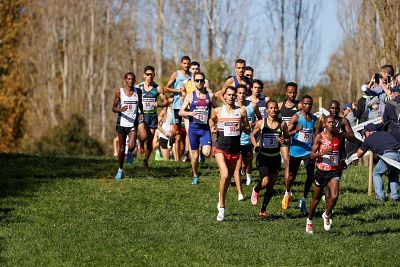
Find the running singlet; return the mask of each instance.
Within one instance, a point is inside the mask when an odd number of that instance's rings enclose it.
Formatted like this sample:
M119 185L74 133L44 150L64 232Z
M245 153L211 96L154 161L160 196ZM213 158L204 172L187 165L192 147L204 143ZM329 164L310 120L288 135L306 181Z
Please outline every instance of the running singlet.
M298 106L298 105L300 101L296 100L295 103L295 104L292 108L288 108L284 105L286 105L286 99L282 104L281 110L280 111L283 122L284 120L288 125L289 123L291 118L295 113L299 111Z
M246 96L250 96L251 94L251 80L249 78L245 77L244 77L246 84ZM233 76L234 82L234 86L237 90L238 85L240 84L238 79L237 76Z
M331 154L326 154L318 158L317 157L316 164L318 169L324 171L328 171L337 170L339 167L339 162L340 158L339 157L340 141L338 136L334 135L330 141L327 137L324 131L321 135L322 139L319 151L322 151L328 148L332 148L332 150L333 150Z
M179 90L184 87L183 82L184 81L192 77L190 75L184 75L181 70L179 70L177 71L177 75L173 88L175 89L179 89ZM172 108L175 109L179 109L181 108L183 104L183 100L180 99L181 95L180 93L173 93L173 97L174 97Z
M197 114L194 116L189 116L189 121L191 124L195 124L204 125L208 126L208 121L210 117L211 103L210 97L208 92L206 90L206 98L204 99L199 99L197 96L196 90L195 92L192 92L193 99L191 104L190 105L190 111L193 111Z
M142 91L142 98L144 113L147 114L153 114L157 112L157 108L155 107L155 103L159 94L157 90L158 85L155 83L153 83L153 85L150 91L146 91L145 88L144 82L143 82L139 84L139 87Z
M294 157L302 157L310 154L313 142L314 128L316 120L317 119L315 115L311 114L310 113L311 119L310 123L307 121L301 113L300 111L296 113L299 117L299 121L298 124L303 126L302 130L298 132L296 132L292 139L292 142L290 148L290 155Z
M186 94L190 94L195 91L196 88L194 84L193 84L191 79L187 79L185 84Z
M278 126L277 127L273 129L268 126L267 119L269 117L265 117L264 120L264 126L261 133L260 146L260 150L261 154L268 156L276 156L280 154L280 146L279 137L281 137L283 132L282 131L281 124L282 122L279 118L278 122Z
M258 107L261 114L262 118L267 117L265 116L266 104L265 99L266 97L262 92L259 97Z
M123 112L119 112L118 115L117 121L117 125L124 127L133 127L135 123L137 117L138 103L138 88L134 88L134 92L133 92L132 96L127 96L124 91L124 88L120 88L120 107L127 106L127 110Z
M240 152L240 138L241 132L238 126L242 125L242 122L239 108L235 106L234 113L228 113L226 105L223 105L221 109L221 113L218 119L217 127L218 131L217 135L216 148L226 152L230 154L236 154Z
M252 103L250 100L246 100L246 111L249 123L250 123L251 126L254 122L255 124L256 118L254 108L253 109ZM240 141L240 145L249 145L251 144L250 135L247 134L243 132L241 135ZM251 130L252 132L252 127Z
M165 131L167 132L171 132L172 128L173 123L174 125L173 118L173 113L171 108L169 106L167 109L167 112L165 120L162 124L161 128ZM160 130L159 133L159 137L166 139L168 139L168 137L164 135Z

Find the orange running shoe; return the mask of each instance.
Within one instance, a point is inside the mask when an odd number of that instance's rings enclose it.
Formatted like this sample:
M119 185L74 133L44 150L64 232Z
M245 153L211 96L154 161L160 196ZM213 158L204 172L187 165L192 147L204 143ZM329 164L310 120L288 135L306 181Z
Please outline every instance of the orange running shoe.
M287 194L285 193L284 197L282 201L282 208L284 209L288 209L290 201L291 201L291 193Z

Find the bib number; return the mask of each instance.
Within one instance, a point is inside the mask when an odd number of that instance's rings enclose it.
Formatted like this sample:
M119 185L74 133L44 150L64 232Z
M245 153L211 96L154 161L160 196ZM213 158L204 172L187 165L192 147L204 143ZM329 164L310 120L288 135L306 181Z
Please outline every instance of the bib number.
M151 98L143 98L143 107L144 111L150 111L154 110L155 104L155 99Z
M193 118L193 121L200 124L208 124L208 111L206 110L195 110L196 114Z
M328 155L323 155L322 158L322 163L332 166L338 166L339 156L340 155L334 154L326 154Z
M240 123L238 122L225 122L224 127L224 136L238 136L240 135L240 131L237 126Z
M266 148L278 148L279 142L279 134L263 134L263 147Z
M311 143L313 138L313 134L312 129L303 129L299 131L298 136L298 141L306 143Z

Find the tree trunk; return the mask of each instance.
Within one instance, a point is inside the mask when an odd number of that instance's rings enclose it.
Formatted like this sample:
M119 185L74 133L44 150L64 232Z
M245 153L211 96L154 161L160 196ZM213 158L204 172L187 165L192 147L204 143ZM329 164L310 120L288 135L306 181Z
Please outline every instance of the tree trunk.
M302 0L300 0L295 2L295 25L294 23L295 29L295 53L294 57L295 65L295 82L298 83L300 82L299 77L300 79L299 70L300 50L300 30L302 14Z
M280 17L280 41L279 45L280 51L280 78L279 76L280 82L282 82L284 81L284 77L285 57L285 40L284 36L285 28L285 0L281 0Z
M92 0L90 4L90 38L88 65L89 79L88 102L88 127L89 135L92 136L93 134L93 107L94 87L94 53L95 31L94 29L95 25L95 12L94 7L95 5L94 0Z
M100 94L101 122L101 140L104 141L106 140L106 93L108 69L109 55L109 44L110 22L110 7L111 6L107 5L106 15L105 36L105 50L103 66L102 71L103 76L101 90Z
M157 0L157 11L158 15L157 24L157 44L156 59L157 79L160 80L162 76L162 65L163 45L163 39L164 19L164 14L163 16L164 10L164 0Z

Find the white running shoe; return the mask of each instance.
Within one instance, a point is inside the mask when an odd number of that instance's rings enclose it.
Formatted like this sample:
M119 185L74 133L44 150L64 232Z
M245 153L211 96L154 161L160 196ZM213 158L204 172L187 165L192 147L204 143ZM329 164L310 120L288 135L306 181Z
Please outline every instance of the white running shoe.
M240 194L239 192L238 197L238 201L243 201L244 199L244 198L243 194Z
M219 208L218 214L217 217L217 221L221 222L224 221L224 210L226 209L222 208Z
M246 184L248 187L251 183L252 182L252 178L251 174L246 174Z
M324 223L324 228L327 232L328 231L331 229L331 225L329 216L327 216L325 212L322 214L322 218Z
M311 219L310 221L307 217L306 226L306 233L311 234L313 234L313 224Z

